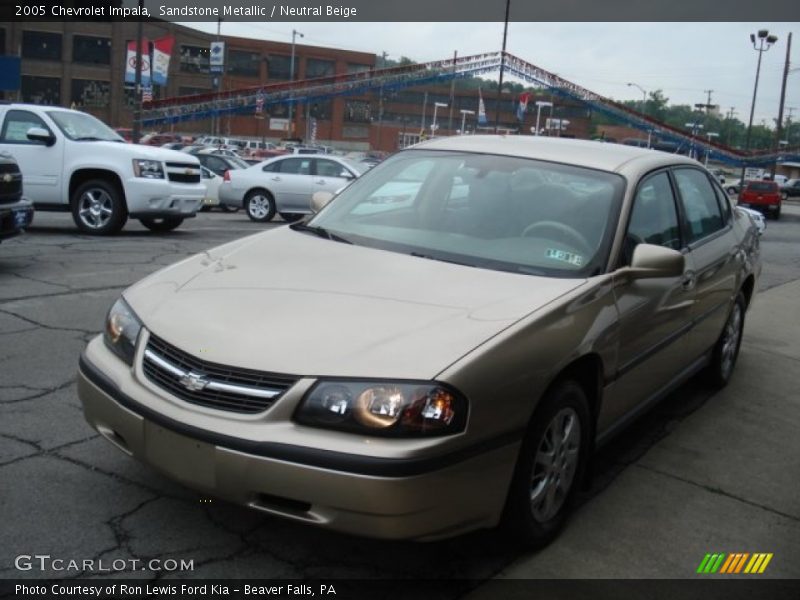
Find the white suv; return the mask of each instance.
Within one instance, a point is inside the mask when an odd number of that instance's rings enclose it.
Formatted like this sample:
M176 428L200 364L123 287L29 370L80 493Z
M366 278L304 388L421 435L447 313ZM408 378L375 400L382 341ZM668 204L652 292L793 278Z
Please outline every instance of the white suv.
M0 151L7 151L15 157L23 174L27 196L33 200L36 210L71 211L76 225L84 232L95 234L111 234L119 231L129 217L136 218L152 231L169 231L179 226L185 218L194 216L202 205L206 189L201 180L199 161L194 157L181 152L148 146L128 144L110 128L98 119L83 112L56 107L12 103L0 105Z

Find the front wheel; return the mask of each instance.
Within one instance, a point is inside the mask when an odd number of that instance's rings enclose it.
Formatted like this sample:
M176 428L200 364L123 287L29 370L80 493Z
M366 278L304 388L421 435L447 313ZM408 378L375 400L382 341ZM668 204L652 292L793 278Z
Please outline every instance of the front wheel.
M253 190L246 195L244 205L248 216L252 221L259 222L267 222L272 220L276 212L275 202L273 197L267 192L263 190Z
M292 213L280 212L280 216L285 222L292 223L298 221L304 217L305 215L301 213Z
M234 213L239 211L241 209L237 206L233 206L225 204L221 204L220 206L224 212Z
M181 225L184 219L180 217L166 217L162 218L141 218L140 221L142 225L154 232L166 232L171 231Z
M592 428L587 398L583 389L576 381L566 380L555 385L547 394L534 414L524 438L509 491L503 516L502 527L507 535L531 549L542 547L554 539L564 522L584 475L590 446Z
M109 181L101 179L94 179L86 182L76 188L71 198L71 204L73 219L78 228L85 233L100 235L106 235L116 233L121 230L128 218L127 211L122 193L116 185Z
M740 347L744 322L745 304L744 295L740 291L735 300L727 321L719 338L713 349L711 362L706 371L706 379L714 388L721 388L728 384L733 373Z

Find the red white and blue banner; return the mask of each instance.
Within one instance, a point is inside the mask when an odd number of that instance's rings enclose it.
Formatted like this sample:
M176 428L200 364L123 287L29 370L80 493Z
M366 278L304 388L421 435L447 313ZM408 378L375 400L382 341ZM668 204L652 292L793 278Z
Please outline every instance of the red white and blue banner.
M478 125L486 125L487 121L485 107L483 99L481 94L481 90L479 87L479 93L478 116Z
M519 121L523 121L530 97L530 92L523 92L519 97L519 103L516 116Z
M169 65L174 45L175 39L172 35L157 39L153 42L152 65L152 79L154 84L161 85L166 85L168 77Z
M125 74L125 83L134 84L136 77L137 62L136 41L128 41L127 48ZM141 85L150 85L151 81L151 60L149 48L149 41L144 37L141 42L141 64L139 68L141 72Z

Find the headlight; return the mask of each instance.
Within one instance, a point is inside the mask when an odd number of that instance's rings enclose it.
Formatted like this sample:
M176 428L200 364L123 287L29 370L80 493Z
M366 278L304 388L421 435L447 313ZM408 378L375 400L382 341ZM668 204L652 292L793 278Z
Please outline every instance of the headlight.
M138 318L124 300L120 298L112 306L107 316L104 336L104 340L107 346L124 361L132 366L136 343L142 325Z
M140 159L133 159L133 170L136 177L159 179L164 179L164 174L163 166L160 161Z
M466 399L454 390L443 385L430 382L383 382L322 380L313 386L306 395L295 414L295 420L302 424L363 434L397 437L413 437L446 435L462 431L465 427L468 407Z

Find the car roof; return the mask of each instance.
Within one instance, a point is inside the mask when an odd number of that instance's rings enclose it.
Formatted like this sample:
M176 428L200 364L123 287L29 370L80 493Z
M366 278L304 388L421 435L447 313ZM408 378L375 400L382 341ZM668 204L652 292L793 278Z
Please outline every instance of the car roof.
M414 145L409 151L421 149L430 150L443 150L494 154L543 160L614 172L630 169L632 163L640 163L643 168L654 168L661 164L683 164L698 165L697 161L679 155L625 145L604 143L596 141L524 135L469 135L438 138Z

